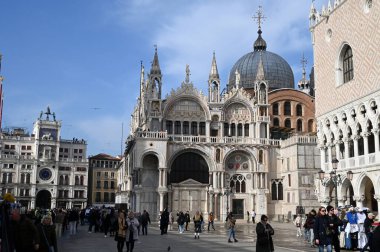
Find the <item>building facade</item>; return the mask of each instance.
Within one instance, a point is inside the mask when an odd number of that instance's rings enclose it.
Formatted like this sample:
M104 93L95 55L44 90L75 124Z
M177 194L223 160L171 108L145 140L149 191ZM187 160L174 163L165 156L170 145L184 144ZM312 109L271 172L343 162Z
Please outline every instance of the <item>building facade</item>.
M87 146L86 141L77 139L69 140L61 139L61 122L56 120L55 113L51 113L49 106L46 112L41 112L40 116L34 124L33 133L29 134L23 129L2 130L0 141L0 160L1 186L2 194L8 193L12 193L15 197L18 203L27 208L43 208L48 209L57 207L70 208L77 207L82 208L86 206L87 198L87 187L88 165L86 154Z
M111 156L107 154L102 153L97 155L89 157L89 165L88 188L88 205L95 206L115 206L115 202L116 194L118 186L117 181L118 171L117 169L119 165L121 160L120 158Z
M380 196L378 189L380 185L379 114L377 105L380 101L380 72L377 66L380 58L380 46L378 42L380 35L378 28L380 24L380 5L371 0L335 0L333 5L329 0L328 6L323 8L319 13L312 4L310 15L310 25L315 59L316 112L318 131L318 140L321 156L321 167L328 175L332 170L332 160L338 160L337 173L340 177L341 183L336 188L332 185L325 187L317 180L317 189L319 201L325 204L331 204L336 199L335 190L337 190L337 199L340 205L354 205L360 207L367 207L374 211L378 211ZM346 175L348 171L353 172L353 180L349 180ZM324 182L330 180L327 175Z
M207 88L208 92L207 96L195 88L190 79L190 67L186 65L184 82L163 99L161 91L163 82L156 48L150 71L146 79L144 67L141 67L140 85L140 97L132 115L131 130L123 160L120 169L118 201L123 202L136 211L148 210L155 218L165 207L172 211L189 210L192 214L199 210L206 214L213 211L217 219L224 219L231 210L237 218L243 218L245 213L254 209L259 215L266 214L274 218L293 215L301 202L298 195L300 189L310 188L310 206L317 205L312 179L303 179L308 182L300 186L300 181L304 172L316 173L320 167L319 155L312 150L316 145L316 136L306 136L295 138L283 146L281 139L271 139L271 111L270 96L277 97L277 93L285 92L287 101L301 105L302 113L293 115L304 122L298 133L302 135L315 128L306 126L313 117L314 107L309 107L311 96L301 91L288 91L294 88L294 76L289 64L280 56L266 50L267 46L262 36L261 25L259 25L258 37L254 43L253 51L242 56L232 67L226 90L222 91L215 55L213 54ZM285 160L293 160L292 148L296 148L300 156L290 162ZM299 160L302 160L303 172L297 172ZM313 160L312 164L307 163L309 154ZM293 182L287 182L289 173Z

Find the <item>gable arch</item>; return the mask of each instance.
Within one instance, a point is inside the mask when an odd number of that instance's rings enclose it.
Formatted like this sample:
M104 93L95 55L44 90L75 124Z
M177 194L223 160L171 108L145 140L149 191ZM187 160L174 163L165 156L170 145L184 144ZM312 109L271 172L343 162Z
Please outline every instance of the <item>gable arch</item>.
M149 148L144 151L140 153L137 152L138 156L136 158L136 167L143 167L143 162L144 158L148 155L153 155L157 157L158 161L159 168L161 168L166 167L164 161L165 160L163 155L160 153L155 150L157 149Z
M222 115L224 120L226 120L226 113L229 107L232 106L234 105L232 104L239 104L245 107L249 112L249 121L252 121L252 118L254 118L254 112L252 107L248 102L248 101L241 99L232 98L226 102L225 103L222 108Z
M228 164L227 164L230 158L235 154L243 154L247 159L248 164L249 162L249 167L248 171L252 172L257 170L258 164L258 157L257 157L251 153L245 150L239 149L232 149L226 153L223 159L223 167L225 171L229 171ZM257 149L257 154L258 156L259 149Z
M174 98L169 99L167 104L165 106L163 112L163 117L166 118L168 117L168 113L170 112L174 105L182 100L187 100L192 101L198 104L202 109L205 115L205 120L211 120L211 114L209 110L207 105L198 97L189 95L181 95Z

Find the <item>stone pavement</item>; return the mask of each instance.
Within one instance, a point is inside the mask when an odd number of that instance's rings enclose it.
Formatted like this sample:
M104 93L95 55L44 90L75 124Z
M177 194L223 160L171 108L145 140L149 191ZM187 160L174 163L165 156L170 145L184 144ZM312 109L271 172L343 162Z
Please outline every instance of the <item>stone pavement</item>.
M255 251L255 226L251 223L243 223L242 221L237 223L237 229L236 236L238 243L228 243L227 233L223 223L216 223L215 227L217 231L205 231L200 235L200 239L195 240L193 232L188 231L180 235L177 231L169 231L167 235L161 235L157 223L151 225L148 229L148 236L140 236L138 241L135 244L134 252L163 252L168 251L169 246L171 252L175 252L179 251L183 252L206 251L214 252L227 251ZM59 251L82 252L117 252L116 243L113 237L109 237L105 238L103 233L87 233L88 225L83 226L78 226L78 235L70 236L66 230L63 237L58 240ZM275 231L273 238L276 252L316 252L317 248L312 248L301 239L296 237L296 230L293 224L289 223L281 223L273 222L271 224Z

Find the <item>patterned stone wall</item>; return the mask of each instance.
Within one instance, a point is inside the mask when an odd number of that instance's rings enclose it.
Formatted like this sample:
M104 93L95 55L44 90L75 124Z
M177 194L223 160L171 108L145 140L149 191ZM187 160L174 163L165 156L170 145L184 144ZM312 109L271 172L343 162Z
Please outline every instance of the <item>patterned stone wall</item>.
M328 112L350 103L350 102L368 95L380 89L380 33L379 29L380 25L380 4L375 0L370 9L366 8L367 0L348 0L342 2L331 11L328 17L321 20L312 30L312 34L314 42L315 80L316 94L316 117L318 118ZM341 48L344 43L348 43L351 47L353 52L354 79L342 85L337 85L336 74L337 63ZM331 38L328 34L329 29L331 29Z

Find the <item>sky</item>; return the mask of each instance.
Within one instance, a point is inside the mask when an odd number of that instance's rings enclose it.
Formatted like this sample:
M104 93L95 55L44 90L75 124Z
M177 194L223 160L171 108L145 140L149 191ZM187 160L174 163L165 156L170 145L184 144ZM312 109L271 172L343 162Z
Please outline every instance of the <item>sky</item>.
M308 74L313 63L312 46L308 19L311 1L307 0L206 0L68 0L62 1L40 0L0 0L0 52L3 56L0 75L4 76L3 87L4 93L3 128L24 127L31 133L35 121L48 105L62 123L61 138L66 139L78 138L88 140L87 156L105 153L116 156L121 154L125 140L130 132L130 117L139 95L140 61L142 61L147 74L154 56L154 45L157 45L159 60L163 78L163 98L173 89L177 89L184 80L186 64L190 67L191 74L190 79L196 88L207 94L207 81L211 66L213 52L215 52L222 88L226 87L230 69L239 58L253 50L253 44L257 37L257 24L253 18L261 4L266 19L262 25L263 37L267 43L267 50L282 56L291 65L295 78L295 85L302 77L301 59L303 54L308 61L306 69ZM316 0L316 6L327 4L327 0Z

